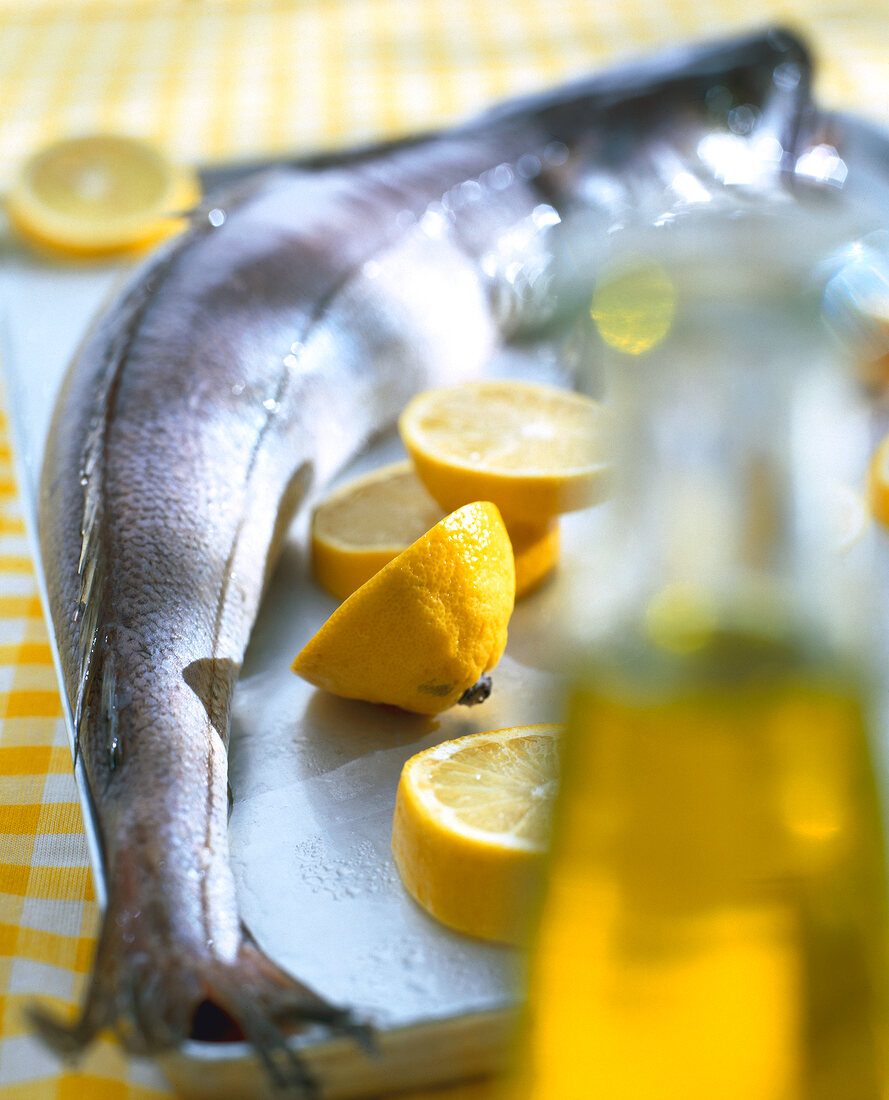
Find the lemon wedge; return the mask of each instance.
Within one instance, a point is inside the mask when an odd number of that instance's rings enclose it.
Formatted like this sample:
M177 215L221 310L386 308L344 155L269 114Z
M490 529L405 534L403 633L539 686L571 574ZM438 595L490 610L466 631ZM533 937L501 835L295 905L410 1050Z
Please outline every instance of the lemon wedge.
M601 498L606 467L603 439L606 415L602 406L587 397L551 386L508 380L489 380L422 392L407 405L399 420L399 430L421 480L443 508L452 509L475 499L495 502L510 530L519 523L540 527L562 513L586 507Z
M480 701L487 691L469 692L501 657L506 644L507 628L514 604L515 577L512 547L498 510L488 502L475 502L450 514L380 570L343 602L294 659L292 670L316 686L339 696L395 706L431 716L457 703L469 691L466 702Z
M444 517L444 513L417 476L410 462L404 461L386 465L348 481L323 500L314 511L311 526L311 549L313 573L318 583L342 601ZM558 524L553 521L548 524L518 527L509 531L515 562L516 598L534 590L558 561L560 542Z
M99 256L145 247L177 231L183 225L181 214L195 205L201 193L195 173L174 165L152 144L127 136L99 135L58 141L29 158L17 173L5 203L10 222L31 245L74 256Z
M411 758L404 766L397 791L392 843L395 861L407 892L436 919L452 928L483 939L509 943L521 943L526 934L540 882L550 834L553 805L559 778L559 747L563 726L556 724L515 727L471 735L437 745Z

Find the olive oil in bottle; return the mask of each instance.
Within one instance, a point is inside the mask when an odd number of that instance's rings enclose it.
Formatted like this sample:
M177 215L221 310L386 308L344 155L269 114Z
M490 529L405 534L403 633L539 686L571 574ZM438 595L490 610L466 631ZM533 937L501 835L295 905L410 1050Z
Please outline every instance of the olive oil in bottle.
M633 265L600 294L604 343L612 345L609 400L616 420L615 494L602 545L591 546L590 599L573 641L577 664L550 872L529 967L529 1005L517 1071L506 1093L514 1100L872 1100L889 1095L889 917L875 737L878 725L869 618L875 597L861 570L835 548L830 521L830 484L857 460L842 371L821 335L814 288L782 272L774 225L751 221L653 245L658 278L635 256L642 298L633 302ZM661 321L657 343L610 339L616 329L642 326L651 308ZM721 282L727 256L752 266Z
M573 698L563 806L550 884L535 957L531 1095L536 1100L718 1098L722 1100L877 1100L885 1091L887 931L882 836L859 683L840 668L801 656L802 647L738 635L712 638L693 654L634 653L615 671L603 669Z

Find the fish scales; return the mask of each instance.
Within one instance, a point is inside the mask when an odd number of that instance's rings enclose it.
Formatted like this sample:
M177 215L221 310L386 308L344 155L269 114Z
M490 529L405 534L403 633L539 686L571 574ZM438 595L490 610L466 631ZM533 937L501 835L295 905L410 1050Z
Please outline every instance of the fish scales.
M790 149L807 92L805 51L789 35L771 35L670 57L652 68L638 67L495 111L451 133L258 176L197 213L189 230L145 265L93 328L68 373L55 412L43 471L39 527L49 599L77 741L100 836L108 888L107 908L83 1012L73 1025L36 1011L40 1034L63 1051L81 1050L103 1027L115 1027L129 1050L156 1053L227 1020L251 1041L276 1084L310 1092L313 1084L283 1038L287 1024L311 1021L347 1031L356 1027L346 1008L330 1004L266 958L240 920L227 850L227 747L232 693L266 580L291 516L301 501L395 417L414 391L481 372L501 339L547 322L589 293L589 276L567 232L577 212L603 226L625 209L628 190L663 199L665 182L637 150L666 145L682 158L691 139L715 126L705 94L718 80L761 109L762 122ZM802 77L789 93L771 78L776 67L793 63Z

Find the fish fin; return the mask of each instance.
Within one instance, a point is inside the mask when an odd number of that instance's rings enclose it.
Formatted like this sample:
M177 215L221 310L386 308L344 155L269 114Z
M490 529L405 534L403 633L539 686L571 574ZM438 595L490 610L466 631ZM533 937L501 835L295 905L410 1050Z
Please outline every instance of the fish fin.
M229 737L229 721L231 700L235 685L240 672L240 664L228 658L207 657L195 660L183 669L182 675L185 682L197 696L204 708L211 724L226 745Z
M37 1004L29 1007L29 1020L42 1041L64 1057L73 1058L81 1054L103 1029L114 1029L127 1051L140 1055L154 1055L177 1048L186 1040L215 1041L222 1039L247 1040L275 1088L290 1096L317 1098L320 1089L291 1039L295 1033L311 1026L353 1038L366 1049L372 1049L371 1029L348 1010L331 1004L271 960L242 925L242 939L233 959L216 956L210 948L175 942L175 930L156 926L155 912L149 904L142 909L123 903L120 891L110 899L101 930L88 991L79 1017L67 1020Z

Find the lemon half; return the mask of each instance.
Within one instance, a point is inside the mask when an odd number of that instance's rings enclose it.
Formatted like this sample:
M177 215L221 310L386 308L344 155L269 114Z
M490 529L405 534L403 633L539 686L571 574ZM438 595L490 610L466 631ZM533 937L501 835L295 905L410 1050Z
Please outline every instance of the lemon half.
M98 135L59 141L31 156L17 173L5 202L10 221L23 237L36 246L75 256L99 256L152 245L183 226L181 215L196 204L201 192L195 173L173 164L162 152L146 141L120 135Z
M312 571L319 584L339 599L345 599L383 567L444 517L444 513L417 476L410 462L404 461L386 465L348 481L320 503L313 513L311 528ZM540 525L522 525L509 530L515 562L516 599L533 590L553 569L559 557L560 535L557 521Z
M519 944L526 935L540 882L550 835L552 812L559 779L559 747L563 726L556 724L517 727L471 735L435 746L411 758L404 766L396 796L392 844L395 862L408 893L436 919L459 931L488 940Z
M326 498L312 514L311 543L313 573L319 584L339 599L344 599L444 517L444 513L416 476L409 461L387 465L349 481Z
M551 386L508 380L488 380L424 392L408 403L399 420L399 430L420 478L443 509L453 509L472 500L489 500L496 504L510 530L515 524L544 525L560 514L593 504L602 496L606 469L604 437L606 415L602 406L587 397Z

